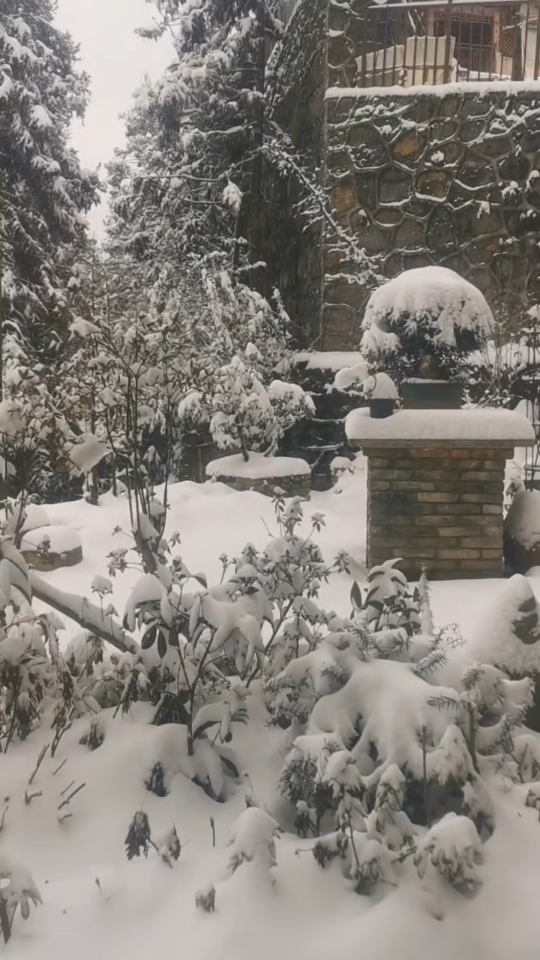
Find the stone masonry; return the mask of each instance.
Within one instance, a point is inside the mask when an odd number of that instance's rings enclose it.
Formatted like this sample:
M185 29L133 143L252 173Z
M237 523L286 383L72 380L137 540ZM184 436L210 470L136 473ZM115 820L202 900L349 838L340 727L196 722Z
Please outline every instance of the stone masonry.
M285 176L279 163L265 163L263 201L255 214L262 220L260 260L266 262L268 291L278 286L292 321L291 332L299 346L331 351L358 349L364 307L373 288L405 269L437 263L455 270L483 291L499 322L515 324L540 297L540 82L501 84L450 84L438 87L359 89L355 58L361 50L380 46L380 38L372 34L371 0L300 0L272 69L271 94L273 117L300 155L309 159L329 206L330 217L320 216L318 201L313 200L314 214L306 215L305 192L291 168Z
M503 576L503 497L505 461L513 456L513 448L499 446L483 447L436 445L427 446L361 445L368 458L368 518L367 562L369 566L377 565L392 556L403 557L402 569L413 579L418 576L424 563L431 579Z
M506 460L513 458L515 446L528 446L534 443L534 429L524 416L508 410L483 408L450 410L436 409L402 410L385 419L374 419L365 408L352 411L346 419L346 434L353 445L360 446L368 461L367 528L367 564L371 567L389 559L401 558L403 571L413 579L418 577L424 564L430 579L501 577L504 571L503 524L504 481Z

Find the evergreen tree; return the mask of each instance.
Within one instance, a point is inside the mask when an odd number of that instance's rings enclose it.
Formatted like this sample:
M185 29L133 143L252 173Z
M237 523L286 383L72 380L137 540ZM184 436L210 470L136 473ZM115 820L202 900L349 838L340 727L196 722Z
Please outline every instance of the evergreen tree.
M53 21L55 5L51 0L3 0L0 30L0 190L2 195L3 245L3 306L7 332L14 332L43 358L57 353L70 315L70 303L76 299L79 283L74 266L86 243L84 215L96 200L97 181L94 175L81 170L76 154L68 145L69 126L73 116L83 116L88 92L88 78L76 68L77 47L70 36L56 28Z

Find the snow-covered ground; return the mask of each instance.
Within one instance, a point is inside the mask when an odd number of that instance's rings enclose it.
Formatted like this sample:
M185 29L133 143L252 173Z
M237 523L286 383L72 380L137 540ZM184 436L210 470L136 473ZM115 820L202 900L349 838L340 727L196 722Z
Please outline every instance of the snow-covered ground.
M276 956L312 960L362 955L370 960L507 960L536 960L538 950L536 900L540 882L540 828L537 811L525 807L526 786L495 785L496 832L485 846L484 886L473 901L447 890L444 921L435 920L429 908L429 893L406 881L375 900L350 893L337 869L319 870L310 854L295 855L310 843L286 833L277 842L276 886L271 887L253 864L243 864L230 879L226 873L228 833L249 795L278 818L281 802L276 787L287 746L286 731L268 728L259 699L250 697L250 723L235 733L234 746L244 774L225 804L217 804L181 774L168 779L169 796L158 798L143 786L157 760L170 770L180 727L149 725L150 707L140 703L125 717L104 716L105 741L94 753L78 743L89 721L77 720L63 738L54 760L47 756L30 787L29 780L42 747L51 741L51 731L44 726L0 757L0 815L8 807L0 837L0 857L11 857L31 870L44 901L25 924L18 917L7 953L22 960L145 958L151 955L187 955L192 960L274 960ZM235 554L249 541L262 548L274 528L272 501L258 494L233 492L221 484L182 484L172 487L168 532L180 532L182 558L193 573L201 571L214 583L221 575L220 553ZM81 565L42 576L61 589L90 597L93 576L105 573L109 551L127 543L126 534L112 532L116 526L129 528L126 502L106 496L98 509L81 501L47 508L52 522L65 524L79 531L85 556ZM325 513L326 525L317 537L327 561L342 549L353 557L355 575L362 577L365 534L365 472L361 459L356 476L340 481L341 492L314 493L305 514ZM464 635L472 634L486 617L502 587L500 581L434 583L431 600L437 625L458 622ZM157 841L174 823L184 849L171 870L152 849L147 859L127 861L123 842L135 811L145 810ZM322 587L323 605L348 615L351 578L343 573ZM128 571L114 579L114 603L120 614L139 571ZM217 889L215 914L196 911L195 892L212 881ZM70 818L59 823L58 806L81 782L86 785L69 804ZM410 862L398 868L403 879L415 870ZM25 804L24 791L42 793Z

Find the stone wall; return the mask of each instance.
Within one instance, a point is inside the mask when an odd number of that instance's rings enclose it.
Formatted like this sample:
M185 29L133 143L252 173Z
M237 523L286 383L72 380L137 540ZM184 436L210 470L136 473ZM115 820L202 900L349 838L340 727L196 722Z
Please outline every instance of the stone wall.
M435 93L418 89L413 93L392 94L344 91L344 96L327 100L327 179L337 217L345 230L354 235L381 276L389 279L405 269L431 264L445 264L481 288L501 321L517 320L526 307L540 298L540 95L525 87L517 92L485 87L480 92L471 85L471 91L443 86ZM370 287L357 283L361 269L343 244L333 263L327 263L323 317L323 349L352 349L358 346L359 330Z
M368 457L368 527L367 566L379 564L391 556L403 558L402 569L412 578L417 577L424 563L429 577L442 579L499 576L503 575L503 499L505 460L513 456L513 449L462 446L454 447L378 447L373 443L363 448Z

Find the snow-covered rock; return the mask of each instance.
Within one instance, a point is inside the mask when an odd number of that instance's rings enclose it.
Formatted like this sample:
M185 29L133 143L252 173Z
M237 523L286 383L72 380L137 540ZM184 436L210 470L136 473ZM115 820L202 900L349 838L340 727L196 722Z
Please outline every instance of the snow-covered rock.
M25 531L21 546L21 551L25 559L34 569L42 571L50 571L65 567L74 566L82 561L83 557L82 544L79 534L74 530L66 526L40 526Z
M309 498L311 471L309 464L300 458L284 457L266 457L261 453L250 452L248 461L244 460L241 454L235 454L210 462L206 469L206 474L209 479L222 481L238 490L252 490L272 497L275 489L279 488L288 496L301 495Z

